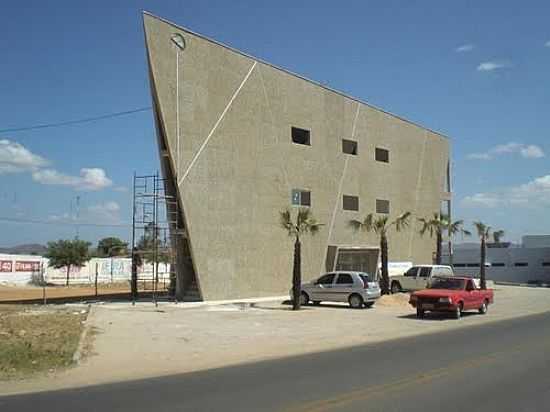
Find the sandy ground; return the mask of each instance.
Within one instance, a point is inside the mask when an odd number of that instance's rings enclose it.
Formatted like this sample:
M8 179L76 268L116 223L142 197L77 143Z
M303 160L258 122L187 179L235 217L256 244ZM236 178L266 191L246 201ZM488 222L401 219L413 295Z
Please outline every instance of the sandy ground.
M41 301L43 298L43 288L36 286L4 286L0 285L0 303L7 302L13 302L17 301L21 303L28 301ZM53 300L86 298L95 297L95 289L93 285L78 285L66 287L64 286L46 286L46 297ZM126 282L124 283L119 283L98 285L98 294L100 298L109 298L115 295L130 294L129 284ZM162 289L162 282L159 287Z
M466 314L458 321L447 316L434 314L423 320L416 319L415 312L407 303L407 296L403 294L383 298L372 309L352 310L347 305L325 304L317 307L309 306L298 312L291 311L289 307L278 302L262 302L251 306L240 304L197 307L184 304L165 303L156 308L150 303L140 303L133 307L126 303L115 303L93 306L87 323L96 331L92 354L76 367L49 377L3 384L0 393L42 390L134 379L195 371L241 363L327 350L452 329L550 311L550 289L498 286L495 292L495 304L490 307L488 315Z

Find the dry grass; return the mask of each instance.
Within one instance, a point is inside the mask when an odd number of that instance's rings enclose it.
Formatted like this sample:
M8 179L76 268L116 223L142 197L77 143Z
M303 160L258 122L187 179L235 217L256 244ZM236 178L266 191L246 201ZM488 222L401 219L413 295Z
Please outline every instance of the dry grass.
M60 309L26 305L0 305L0 380L23 378L38 372L51 371L71 365L73 356L78 344L83 326L82 322L86 319L87 311L77 310Z

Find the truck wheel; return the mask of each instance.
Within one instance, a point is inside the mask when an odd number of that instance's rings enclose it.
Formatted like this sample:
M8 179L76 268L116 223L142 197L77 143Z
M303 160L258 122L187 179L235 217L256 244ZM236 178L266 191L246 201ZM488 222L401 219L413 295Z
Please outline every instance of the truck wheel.
M395 281L391 283L391 293L394 294L401 292L402 289L400 283L397 281Z
M463 304L461 303L459 303L456 307L454 314L454 318L456 319L460 319L461 317L462 310L463 308Z
M423 309L417 308L417 312L416 314L417 318L421 319L424 318L425 313Z
M483 315L487 313L488 309L488 302L486 299L482 304L480 308L479 309L479 313Z
M356 294L352 294L349 298L348 300L350 307L355 308L353 309L358 309L363 307L363 303L364 303L363 299L360 295Z
M300 297L300 304L303 305L307 305L309 302L309 297L306 292L301 292Z

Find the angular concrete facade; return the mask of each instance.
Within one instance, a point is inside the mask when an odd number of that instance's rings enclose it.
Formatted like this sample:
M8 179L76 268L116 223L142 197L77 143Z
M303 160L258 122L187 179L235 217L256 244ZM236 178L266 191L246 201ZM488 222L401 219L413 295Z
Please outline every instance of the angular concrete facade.
M374 235L353 232L348 226L349 219L361 219L375 210L376 199L390 201L390 218L409 210L417 216L427 216L440 210L442 200L450 200L448 189L449 142L445 137L357 100L148 14L144 14L145 37L163 173L174 184L167 188L178 197L181 225L185 230L178 244L178 289L181 294L196 283L202 299L211 300L280 295L288 291L291 279L293 242L279 226L279 211L291 207L291 192L296 189L310 191L312 213L325 225L317 236L304 238L302 250L303 277L307 280L334 266L336 247L361 248L377 252L378 241ZM390 235L390 261L431 262L434 240L418 236L418 225L414 222L407 231ZM291 138L292 126L310 131L310 145L295 144ZM343 210L343 195L358 196L359 211ZM357 142L357 155L342 153L342 138ZM374 160L376 147L389 150L389 163ZM376 260L368 266L375 269Z

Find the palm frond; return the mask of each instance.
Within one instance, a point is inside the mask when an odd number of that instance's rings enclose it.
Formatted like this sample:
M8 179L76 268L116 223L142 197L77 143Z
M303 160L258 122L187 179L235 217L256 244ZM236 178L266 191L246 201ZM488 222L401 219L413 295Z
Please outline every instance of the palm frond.
M348 221L348 226L357 231L362 229L364 223L358 220L353 219Z
M292 221L291 214L290 210L286 209L287 210L281 211L279 212L280 218L280 225L283 229L287 230L289 235L291 235L296 232L295 231L296 229Z
M411 216L411 212L406 212L397 217L397 219L391 224L395 224L396 230L399 231L409 226L409 220Z

